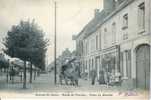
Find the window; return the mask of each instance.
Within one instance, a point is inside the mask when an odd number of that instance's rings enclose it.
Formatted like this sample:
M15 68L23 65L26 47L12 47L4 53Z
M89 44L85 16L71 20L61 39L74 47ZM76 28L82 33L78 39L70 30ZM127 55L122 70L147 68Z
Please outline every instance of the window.
M115 43L116 41L116 25L115 21L112 25L112 43Z
M129 34L125 33L123 35L123 40L127 40L128 39L128 35Z
M89 54L88 53L88 43L86 41L85 45L86 43L85 47L86 45L85 50L85 55Z
M98 50L98 35L96 35L96 50Z
M95 50L95 36L92 40L91 38L91 52L94 52Z
M83 55L84 51L84 48L83 41L81 41L80 45L81 43L81 52Z
M86 63L85 66L86 64L85 70L89 69L88 68L87 59L85 63Z
M106 46L107 42L107 30L108 29L104 28L104 46Z
M83 41L83 55L86 55L86 43L87 42Z
M91 62L92 66L92 70L93 69L94 63L93 58L92 60L92 64Z
M101 51L101 30L99 33L99 48Z
M139 8L138 11L138 23L139 29L144 29L145 27L145 5L146 4L142 3L137 7Z
M127 29L128 27L128 13L124 15L123 18L123 25L122 29Z
M89 40L87 43L87 54L89 54L90 50L89 44Z

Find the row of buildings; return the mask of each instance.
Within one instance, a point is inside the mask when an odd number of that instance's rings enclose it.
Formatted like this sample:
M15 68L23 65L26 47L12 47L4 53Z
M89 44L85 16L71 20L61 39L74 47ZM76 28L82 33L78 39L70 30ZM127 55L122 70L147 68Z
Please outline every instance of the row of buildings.
M88 78L90 78L90 71L94 69L96 69L97 73L97 79L99 79L100 73L100 71L114 72L114 74L119 73L121 74L122 78L122 86L134 88L138 88L147 89L149 88L150 80L150 49L151 27L151 16L150 18L151 10L151 1L149 0L105 0L103 1L104 5L103 10L96 9L94 15L94 17L82 30L74 39L76 40L76 47L77 55L79 59L81 67L81 72L84 73L88 73Z

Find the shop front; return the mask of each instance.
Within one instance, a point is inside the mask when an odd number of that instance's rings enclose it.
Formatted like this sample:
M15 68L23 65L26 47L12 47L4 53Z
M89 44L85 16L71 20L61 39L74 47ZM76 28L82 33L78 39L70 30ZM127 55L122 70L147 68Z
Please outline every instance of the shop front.
M100 77L104 78L105 85L106 84L111 85L115 85L113 84L117 82L116 81L118 82L119 81L120 73L119 74L120 69L119 62L120 64L119 59L119 46L115 46L111 48L107 48L106 50L103 50L102 60L101 65L102 63L102 67L100 71ZM102 74L103 76L103 77L101 76ZM104 81L101 79L100 79L100 80ZM104 82L99 82L102 83Z

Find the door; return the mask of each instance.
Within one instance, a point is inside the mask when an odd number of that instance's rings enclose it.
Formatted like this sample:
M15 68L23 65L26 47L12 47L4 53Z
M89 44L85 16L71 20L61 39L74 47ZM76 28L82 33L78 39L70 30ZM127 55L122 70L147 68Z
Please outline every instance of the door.
M136 74L137 72L136 77L136 82L137 88L145 89L149 89L150 79L150 47L147 45L142 45L138 47L136 51Z

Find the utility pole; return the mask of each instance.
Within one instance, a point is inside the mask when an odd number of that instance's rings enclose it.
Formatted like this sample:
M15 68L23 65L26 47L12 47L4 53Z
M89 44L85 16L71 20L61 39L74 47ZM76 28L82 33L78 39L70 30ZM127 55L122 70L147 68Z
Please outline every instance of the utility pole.
M149 17L149 35L150 33L149 37L150 35L150 41L151 39L151 17ZM149 0L149 16L151 16L151 9L150 11L151 7L151 1ZM151 77L151 67L150 69L150 79ZM150 58L151 56L151 48L150 50ZM151 91L150 91L149 95L150 93L150 99L151 97ZM149 88L150 88L149 90L151 90L151 88L151 84ZM151 42L149 42L150 43L151 45ZM150 45L150 47L151 47L151 46ZM151 60L150 59L150 61L151 61ZM150 80L150 82L151 82L151 81Z
M56 38L57 30L56 25L57 27L56 18L57 20L56 16L57 18L56 7L57 9L56 5L57 5L56 1L54 1L54 6L55 6L54 10L55 24L54 35L55 33L54 38L54 82L56 86L57 80L57 72L56 59L56 52L57 54L56 50L57 46L56 43L57 45L56 41L57 39Z

